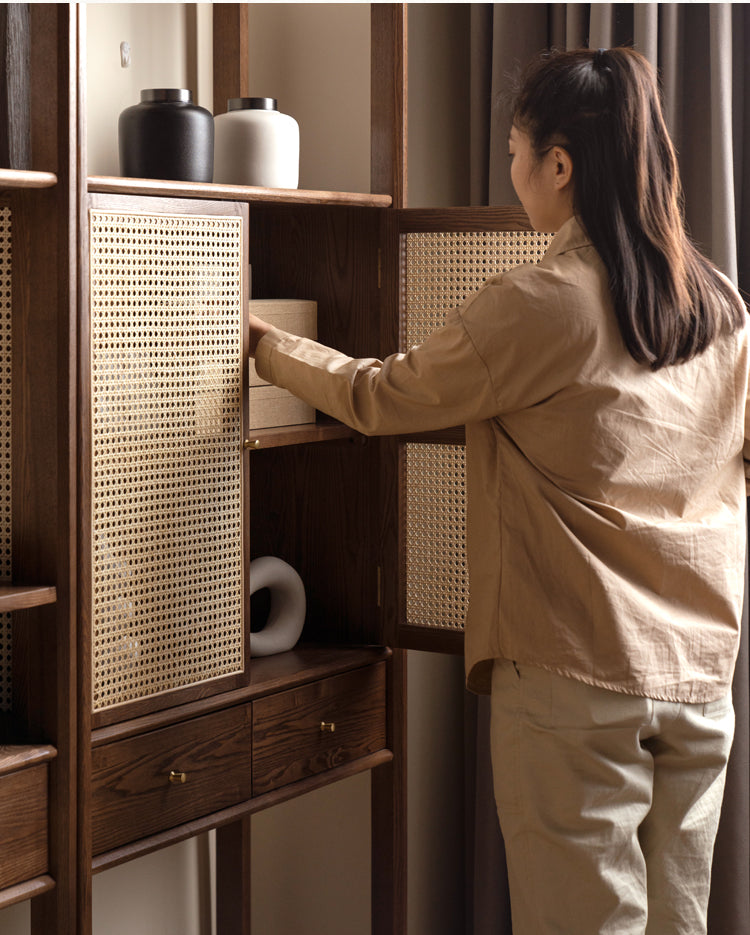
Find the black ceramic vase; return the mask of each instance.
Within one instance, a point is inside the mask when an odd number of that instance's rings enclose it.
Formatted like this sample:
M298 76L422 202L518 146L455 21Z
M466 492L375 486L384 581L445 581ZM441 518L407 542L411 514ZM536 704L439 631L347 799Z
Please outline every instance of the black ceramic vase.
M123 177L163 179L182 181L211 182L213 177L214 125L211 112L192 103L192 93L185 89L142 89L140 103L127 108L120 114L118 127L120 172Z

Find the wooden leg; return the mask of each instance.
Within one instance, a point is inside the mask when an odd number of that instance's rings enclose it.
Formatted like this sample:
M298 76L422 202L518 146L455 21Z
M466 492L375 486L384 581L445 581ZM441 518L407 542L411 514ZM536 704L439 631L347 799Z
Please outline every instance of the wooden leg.
M372 935L406 935L407 915L406 882L406 733L405 720L400 713L405 710L406 694L406 655L404 650L395 650L389 666L388 695L388 733L390 747L394 755L393 761L372 771Z
M216 832L216 867L217 935L251 935L251 840L250 817L247 816L235 822L218 828Z

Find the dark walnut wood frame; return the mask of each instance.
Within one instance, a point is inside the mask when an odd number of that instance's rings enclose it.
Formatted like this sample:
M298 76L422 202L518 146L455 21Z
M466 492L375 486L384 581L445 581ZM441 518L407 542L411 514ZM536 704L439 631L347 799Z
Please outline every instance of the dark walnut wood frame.
M253 296L317 299L320 339L354 356L384 355L398 349L400 285L399 238L409 230L482 230L527 228L520 213L493 210L409 211L406 206L406 16L402 4L372 5L372 193L287 191L87 176L83 111L83 13L73 5L31 5L28 82L32 163L28 169L0 169L0 190L13 210L13 584L0 589L0 611L14 611L12 724L0 737L0 826L13 828L0 857L0 907L31 898L32 935L91 935L91 874L213 828L217 830L218 931L224 935L250 935L251 814L365 769L372 774L372 935L402 935L406 929L405 647L461 652L461 637L404 627L400 526L403 444L409 439L367 439L323 416L313 425L255 431L246 440L249 481L249 557L270 553L290 561L305 581L309 605L303 646L278 656L251 660L246 677L212 693L190 688L154 705L134 705L113 716L91 717L88 507L90 501L88 331L88 210L91 203L127 205L133 211L167 211L186 198L199 210L219 202L247 218ZM215 112L227 98L247 93L247 11L243 5L214 5ZM21 789L32 790L23 821L11 822ZM429 438L452 443L463 438L456 429ZM19 870L4 876L15 854Z

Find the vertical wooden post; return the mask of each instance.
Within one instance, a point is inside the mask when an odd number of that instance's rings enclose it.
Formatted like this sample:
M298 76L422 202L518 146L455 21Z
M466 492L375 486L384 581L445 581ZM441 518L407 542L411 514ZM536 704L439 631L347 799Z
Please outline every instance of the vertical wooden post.
M372 935L406 935L407 927L406 754L406 651L395 649L388 666L388 742L394 758L391 762L372 771Z
M374 4L371 9L371 192L391 194L395 208L407 207L407 4Z
M251 868L251 829L249 816L216 830L217 932L221 935L250 935L251 926L250 876ZM248 4L215 3L213 7L213 112L215 116L226 112L228 98L249 96Z
M217 896L216 902L217 928L218 935L251 935L251 879L251 816L245 816L237 821L216 829L216 874Z
M405 935L407 923L406 726L406 702L407 672L405 651L396 648L388 666L388 743L394 757L392 762L373 771L372 779L372 935ZM371 4L371 189L373 193L392 194L394 209L407 206L407 4ZM392 290L385 287L382 315L397 318L397 310L391 307ZM383 611L393 614L397 611L398 603L387 599ZM384 621L384 633L394 634L396 629L392 621ZM386 238L393 225L383 224ZM386 246L382 256L393 258ZM383 447L391 443L382 440ZM384 456L383 463L392 459Z
M30 136L30 45L31 41L29 4L8 3L0 6L0 166L5 168L22 169L31 169Z
M15 192L13 211L13 559L16 580L45 582L56 585L57 603L29 611L23 626L14 626L14 672L17 646L24 677L14 684L14 704L32 737L54 744L58 753L50 768L49 871L57 885L31 901L31 930L34 935L87 935L87 911L79 917L80 894L90 892L90 865L81 858L77 773L87 759L88 747L79 751L77 640L77 445L76 344L78 304L77 278L79 208L84 167L80 165L78 52L80 9L74 4L33 4L30 8L29 113L32 169L57 173L57 185L41 192Z
M251 818L247 816L235 822L216 830L217 932L221 935L250 935L251 931ZM249 96L249 33L247 4L215 3L213 7L213 112L215 116L226 112L228 98Z
M228 98L249 96L249 43L248 4L237 4L215 3L213 7L213 77L214 82L213 97L214 107L213 112L215 116L226 112Z

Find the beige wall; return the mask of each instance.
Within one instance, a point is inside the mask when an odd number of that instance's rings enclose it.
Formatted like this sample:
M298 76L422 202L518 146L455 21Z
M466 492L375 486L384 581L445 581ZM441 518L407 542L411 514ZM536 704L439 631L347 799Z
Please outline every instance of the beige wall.
M369 4L251 4L251 94L278 97L280 108L299 120L301 132L301 188L369 191ZM253 817L253 929L263 935L362 935L369 931L370 862L369 847L370 779L363 774ZM462 929L463 840L463 672L460 658L410 652L408 711L409 751L409 935L453 935ZM210 4L87 4L89 37L88 148L90 174L118 174L117 118L121 109L138 101L140 88L190 86L199 104L211 108ZM465 19L458 5L417 4L410 11L410 204L460 204L466 202L465 163L467 159L461 89L466 82ZM93 897L95 935L210 935L214 896L212 835L204 835L95 876ZM0 931L5 935L27 935L28 904L0 910ZM131 43L131 68L120 68L120 41ZM196 48L189 40L196 31L200 38Z
M87 94L87 149L90 175L118 175L117 124L119 113L128 106L138 103L141 89L159 87L188 87L188 60L187 46L188 20L186 4L109 4L91 3L86 5L88 38L87 47L89 82ZM120 44L124 41L129 42L131 50L131 66L124 69L120 63Z
M279 4L250 5L250 94L278 98L279 109L299 120L301 141L300 184L302 188L348 191L369 191L369 4ZM87 4L89 74L97 79L89 82L87 113L89 174L118 175L117 120L122 109L138 102L141 89L153 87L190 87L195 102L212 110L213 90L211 79L211 4L98 4ZM131 48L131 66L123 69L120 63L120 43L127 40Z
M370 60L369 55L369 3L322 4L271 3L250 5L250 94L277 98L280 111L293 115L300 125L300 187L317 190L350 191L369 191Z

